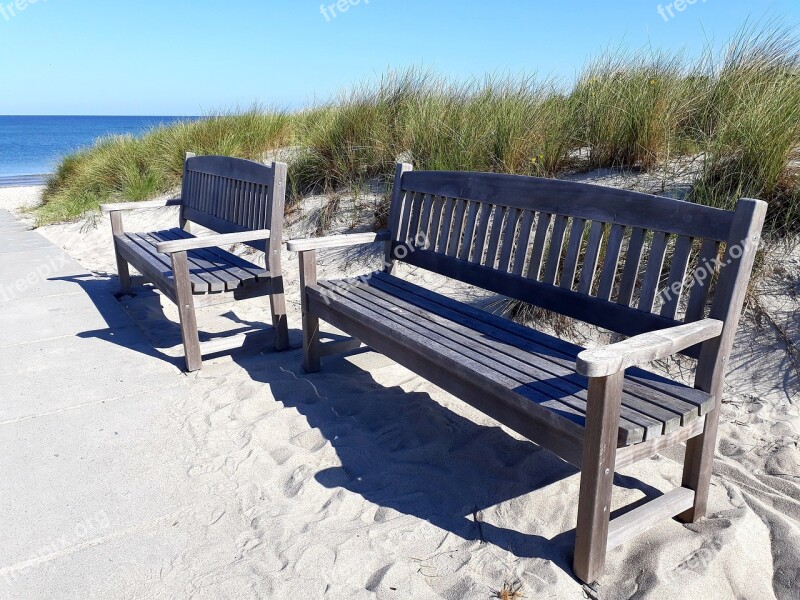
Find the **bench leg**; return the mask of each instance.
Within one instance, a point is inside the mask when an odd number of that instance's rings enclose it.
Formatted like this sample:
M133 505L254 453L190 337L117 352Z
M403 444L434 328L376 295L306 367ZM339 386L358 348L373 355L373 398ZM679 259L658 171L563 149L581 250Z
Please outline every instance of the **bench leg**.
M313 373L321 371L319 329L319 319L311 313L308 304L306 292L307 287L316 285L317 281L316 260L316 251L299 252L301 293L302 303L303 347L304 353L303 368L308 373Z
M128 262L120 255L117 245L116 237L124 235L124 230L121 211L114 211L110 213L112 229L112 234L114 238L115 255L120 283L120 294L129 294L131 289L131 280Z
M202 359L194 303L189 276L187 252L178 252L172 254L173 273L176 284L176 296L186 361L186 368L189 373L200 370L202 366Z
M693 523L706 516L711 477L716 446L717 431L719 422L719 408L706 415L706 422L704 432L700 435L687 441L682 486L695 491L694 507L678 516L679 520L686 523Z
M287 314L286 309L285 294L282 292L270 295L270 302L273 326L275 330L275 349L280 352L289 348ZM282 279L279 278L280 284L282 288Z
M621 405L622 386L625 372L606 377L590 379L583 456L574 560L574 571L578 578L589 584L596 582L603 575L607 549L614 471L616 456Z

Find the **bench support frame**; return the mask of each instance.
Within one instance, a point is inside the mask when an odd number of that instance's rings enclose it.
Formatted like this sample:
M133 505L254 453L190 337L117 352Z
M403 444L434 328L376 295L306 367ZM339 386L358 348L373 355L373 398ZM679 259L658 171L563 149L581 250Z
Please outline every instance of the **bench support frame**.
M287 315L281 265L281 250L286 186L287 166L282 163L274 163L270 166L224 157L198 157L188 152L184 168L182 199L106 205L101 209L110 215L121 293L129 295L131 288L130 265L136 269L178 307L187 372L201 370L203 356L263 343L265 336L252 333L200 343L195 309L238 300L269 296L272 325L269 329L275 349L281 351L289 347ZM265 253L265 260L270 279L229 291L210 293L194 293L192 287L187 242L193 249L229 245L235 242L248 243ZM123 212L140 208L156 208L166 206L180 206L180 228L189 233L193 219L207 220L200 224L221 233L215 236L166 243L162 251L170 256L172 270L171 277L157 269L124 243ZM251 193L255 185L265 185L266 193L248 209L244 209L245 197L233 199L234 189L223 193L221 184L216 194L209 192L210 186L188 185L190 175L194 178L212 176L240 182L242 187L249 186ZM207 194L202 203L207 209L207 213L191 207L198 202L197 194ZM230 207L238 202L236 212Z
M589 322L584 316L601 314L599 325L633 337L621 346L580 359L575 370L589 378L585 426L551 422L546 415L514 405L505 391L474 377L466 366L425 351L424 340L407 338L380 321L365 322L363 310L328 298L316 274L316 249L378 241L343 235L315 246L313 240L290 241L289 249L299 251L304 334L304 366L307 372L320 371L320 357L328 354L318 338L321 318L581 469L573 572L586 583L595 583L603 574L608 550L670 518L692 523L706 515L726 366L740 318L766 212L766 203L742 198L733 213L662 198L630 195L626 192L534 179L470 173L413 173L410 165L398 165L390 214L389 239L385 248L385 272L392 276L397 260ZM691 294L691 301L699 300L697 315L677 321L667 305L661 315L650 312L654 305L643 298L638 312L632 312L632 296L624 303L612 303L603 293L591 298L592 277L582 280L583 293L572 290L585 222L600 220L611 226L610 238L618 245L609 262L611 276L616 270L623 226L632 228L640 243L623 277L626 289L636 285L646 229L654 229L654 246L665 250L666 235L683 236L687 263L692 239L698 238L715 253L721 241L726 248L707 320L703 313L708 290L702 283ZM678 353L699 359L694 387L712 396L715 408L663 436L618 449L625 369ZM614 471L682 443L687 445L682 486L611 519ZM525 259L512 262L514 231L519 211L538 211L537 242L533 245L527 277L522 277ZM559 242L552 245L547 263L552 281L536 281L545 266L543 236L552 220L562 242L567 216L574 218L561 287L554 278L562 254ZM481 250L487 231L477 232L476 221L484 223L493 209L492 237L487 239L486 265L471 253L469 236L476 235ZM658 289L660 270L651 269L649 259L645 285L652 294ZM467 201L489 202L484 196L508 202L508 206L483 207L481 214ZM427 232L430 217L431 245L412 242L418 227ZM589 241L596 262L601 236L596 234ZM608 361L624 348L625 354L617 368ZM615 278L603 275L600 288L611 288ZM534 217L527 214L526 229L530 228ZM505 239L496 223L505 223Z

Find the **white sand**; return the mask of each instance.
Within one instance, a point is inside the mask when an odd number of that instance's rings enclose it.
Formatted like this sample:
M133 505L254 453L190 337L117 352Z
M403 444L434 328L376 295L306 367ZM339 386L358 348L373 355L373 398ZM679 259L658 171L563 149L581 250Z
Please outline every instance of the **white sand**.
M174 484L187 509L177 506L179 528L164 520L156 536L173 540L159 545L147 536L129 536L117 544L87 552L137 555L161 549L158 571L143 573L130 566L103 583L104 598L409 598L486 599L507 580L522 580L525 598L582 598L582 591L569 570L579 482L575 470L380 355L368 351L326 362L322 373L306 377L299 366L300 353L244 355L208 361L201 373L186 377L175 370L175 382L188 386L187 401L173 407L176 422L158 433L166 438L145 458L154 465L179 464L187 476ZM603 598L797 599L800 595L800 407L798 374L774 325L747 319L743 325L731 363L708 519L687 527L670 521L610 553ZM115 273L109 223L103 218L96 229L71 224L43 227L39 231L96 274ZM800 341L799 263L796 252L772 256L779 266L767 286L765 309L795 344ZM642 498L644 490L669 490L681 482L680 448L626 469L615 493L615 508ZM122 301L152 342L167 354L180 355L175 309L153 293ZM200 328L214 333L265 319L264 302L254 301L199 312ZM350 251L324 254L322 275L365 273L376 258ZM296 256L286 253L284 266L294 344L299 344L299 298ZM126 214L127 228L142 231L175 226L174 209ZM0 190L0 206L11 209L36 200L38 189ZM308 214L291 217L287 237L308 232ZM430 285L444 285L440 278L408 269L403 275ZM659 367L676 373L683 366L667 362ZM216 499L213 506L195 503L208 496ZM447 287L443 293L465 293Z

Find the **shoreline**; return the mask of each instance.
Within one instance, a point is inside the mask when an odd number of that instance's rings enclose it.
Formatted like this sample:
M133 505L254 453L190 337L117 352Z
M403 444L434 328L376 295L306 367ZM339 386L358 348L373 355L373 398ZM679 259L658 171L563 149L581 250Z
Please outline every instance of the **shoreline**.
M27 175L0 175L0 188L28 187L35 186L44 186L46 183L48 178L52 176L52 174L31 174Z

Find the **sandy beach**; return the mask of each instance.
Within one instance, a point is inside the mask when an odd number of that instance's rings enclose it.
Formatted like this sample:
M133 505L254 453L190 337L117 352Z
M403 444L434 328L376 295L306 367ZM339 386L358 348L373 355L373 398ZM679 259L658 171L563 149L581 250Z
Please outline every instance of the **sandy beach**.
M41 457L27 456L41 481L55 480L47 492L22 485L12 500L20 518L7 525L7 545L0 571L0 598L173 598L488 599L507 582L521 581L524 598L583 598L583 588L570 572L579 482L577 470L368 348L324 361L322 374L306 375L301 371L299 278L296 255L284 251L284 270L293 351L245 353L209 360L199 374L183 375L177 311L157 293L143 289L118 301L154 350L137 355L158 373L159 392L141 388L138 397L126 399L126 421L115 416L120 404L109 403L101 420L86 420L79 390L69 408L55 416L35 411L0 422L6 452L22 457L32 429L79 439L86 468L36 466ZM762 282L762 311L749 311L742 323L730 365L708 518L692 526L669 521L610 553L601 597L612 599L797 599L800 589L800 367L790 347L800 343L800 252L772 252L772 274ZM76 261L110 297L116 268L107 217L37 228L37 232ZM678 448L624 470L617 476L613 509L680 484L682 451ZM262 300L199 310L200 329L208 335L261 324L269 315ZM381 263L378 247L374 252L334 251L321 255L321 276L364 274ZM497 301L408 266L399 275L484 307ZM174 208L125 214L126 229L145 232L175 226L178 217ZM35 544L74 530L78 522L87 533L56 558L29 564ZM25 207L37 204L42 188L0 188L0 207L32 224ZM312 198L288 217L286 238L310 235L325 198ZM346 199L336 229L364 228L372 199ZM652 367L691 383L692 373L684 362L666 361ZM574 340L586 346L602 342L599 331L579 329ZM125 376L100 370L96 377ZM608 174L594 178L608 185Z

